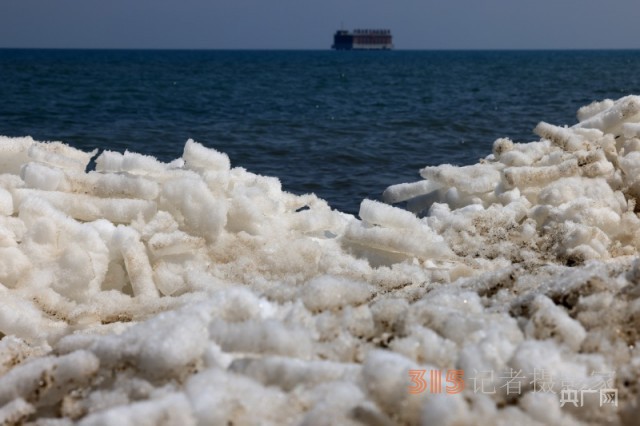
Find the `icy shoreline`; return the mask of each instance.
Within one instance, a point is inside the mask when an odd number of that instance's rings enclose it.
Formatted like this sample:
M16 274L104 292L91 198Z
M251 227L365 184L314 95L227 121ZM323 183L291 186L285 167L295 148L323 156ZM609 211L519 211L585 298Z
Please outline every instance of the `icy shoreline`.
M26 138L0 138L0 360L0 421L79 422L83 424L374 424L459 424L508 422L515 424L631 424L640 412L638 399L640 303L640 222L635 201L640 192L640 96L589 104L578 112L579 123L569 128L540 123L535 129L541 141L528 143L497 139L492 154L475 165L426 167L420 173L424 180L390 187L383 196L388 203L406 202L407 210L364 199L358 218L335 211L314 195L297 196L282 191L278 180L231 167L228 156L188 140L183 157L167 164L137 153L102 152L96 159L96 171L85 172L95 152L85 153L58 142L45 143ZM410 370L424 370L430 386L441 373L444 386L452 383L447 372L464 370L464 390L449 393L432 388L410 394ZM601 388L616 389L616 404L599 399ZM585 398L567 401L573 390Z

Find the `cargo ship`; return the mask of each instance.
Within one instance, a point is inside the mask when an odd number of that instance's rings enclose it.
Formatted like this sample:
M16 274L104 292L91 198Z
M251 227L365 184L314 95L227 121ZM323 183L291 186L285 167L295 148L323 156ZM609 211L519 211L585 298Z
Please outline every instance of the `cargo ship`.
M334 35L334 41L332 48L336 50L390 50L393 48L391 31L387 29L357 29L352 32L345 30L338 30Z

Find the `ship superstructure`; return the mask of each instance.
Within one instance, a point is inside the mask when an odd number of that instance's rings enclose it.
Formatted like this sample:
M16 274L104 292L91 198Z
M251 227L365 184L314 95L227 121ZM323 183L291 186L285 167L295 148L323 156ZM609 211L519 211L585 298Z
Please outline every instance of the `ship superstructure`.
M336 50L389 50L393 48L391 31L388 29L357 29L352 32L345 30L338 30L334 35L334 41L332 48Z

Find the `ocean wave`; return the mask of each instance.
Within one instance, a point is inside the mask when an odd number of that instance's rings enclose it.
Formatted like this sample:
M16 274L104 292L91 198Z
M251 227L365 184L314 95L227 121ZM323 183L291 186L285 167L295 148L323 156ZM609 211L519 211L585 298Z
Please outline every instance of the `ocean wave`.
M564 424L632 422L636 415L640 352L637 346L640 312L640 222L636 200L640 192L640 96L589 104L578 112L579 124L565 128L542 122L534 129L541 139L530 144L497 139L492 154L471 166L434 165L421 169L421 181L390 186L382 196L388 204L364 199L357 217L334 210L313 194L295 195L283 191L278 179L231 167L227 155L188 140L182 157L169 163L131 152L101 152L91 172L86 168L98 151L84 152L59 142L39 142L29 138L0 138L0 340L0 419L7 423L55 417L91 424L464 424L481 423Z

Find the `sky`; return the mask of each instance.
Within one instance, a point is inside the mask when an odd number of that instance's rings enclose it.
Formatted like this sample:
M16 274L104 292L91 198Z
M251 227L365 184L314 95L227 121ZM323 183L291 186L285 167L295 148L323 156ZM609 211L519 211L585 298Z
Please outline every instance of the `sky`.
M639 32L640 0L333 0L0 0L0 48L157 48L180 49L329 49L335 29L374 28L391 28L396 49L619 49L640 48Z

